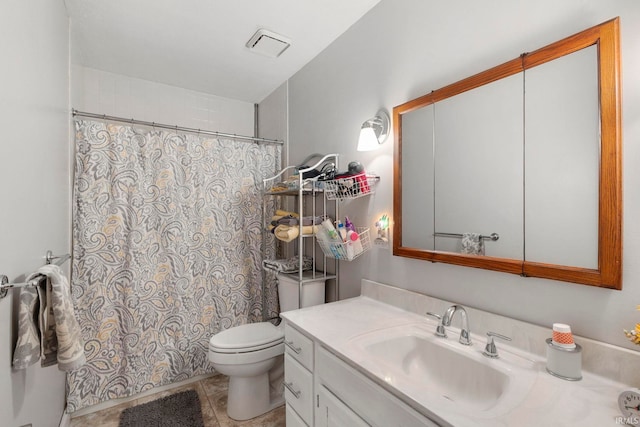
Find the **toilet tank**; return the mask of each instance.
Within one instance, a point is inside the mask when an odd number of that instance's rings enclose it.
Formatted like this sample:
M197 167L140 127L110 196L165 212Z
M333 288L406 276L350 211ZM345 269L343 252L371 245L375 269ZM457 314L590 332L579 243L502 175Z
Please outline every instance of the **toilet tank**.
M277 275L278 285L278 292L280 307L280 312L288 311L310 306L322 304L325 302L325 286L326 282L324 277L319 277L308 282L304 282L302 286L302 307L299 307L299 285L298 281L299 277L298 273L292 274L286 274L280 273ZM312 279L312 271L303 272L303 279ZM322 273L316 273L317 276Z

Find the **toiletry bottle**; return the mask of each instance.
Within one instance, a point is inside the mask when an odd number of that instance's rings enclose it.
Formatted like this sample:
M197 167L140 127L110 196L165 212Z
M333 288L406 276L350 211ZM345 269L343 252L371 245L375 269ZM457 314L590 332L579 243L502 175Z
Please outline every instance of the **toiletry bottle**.
M337 230L340 237L343 242L346 242L347 240L347 231L345 228L344 224L342 224L338 219L337 224Z
M329 238L328 240L332 243L340 243L341 241L337 231L336 230L332 223L330 219L327 219L322 222L322 226L326 234Z
M346 257L349 261L353 260L356 256L353 244L353 242L349 240L345 243Z
M349 230L347 234L347 238L348 240L349 246L353 247L354 255L357 255L363 252L363 248L362 243L357 232L350 230Z
M348 217L346 215L345 220L345 228L348 230L346 231L352 230L350 231L356 232L356 228L355 227Z
M324 227L319 227L316 233L315 234L317 239L322 242L327 244L327 246L330 242L330 241L329 237L325 231Z

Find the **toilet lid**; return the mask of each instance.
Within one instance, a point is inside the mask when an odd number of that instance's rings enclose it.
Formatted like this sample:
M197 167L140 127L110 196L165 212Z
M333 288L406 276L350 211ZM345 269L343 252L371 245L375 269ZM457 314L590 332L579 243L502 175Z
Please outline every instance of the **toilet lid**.
M210 340L210 346L214 351L223 352L243 352L257 350L275 345L283 341L284 337L283 331L267 321L259 323L247 324L233 327L214 335Z

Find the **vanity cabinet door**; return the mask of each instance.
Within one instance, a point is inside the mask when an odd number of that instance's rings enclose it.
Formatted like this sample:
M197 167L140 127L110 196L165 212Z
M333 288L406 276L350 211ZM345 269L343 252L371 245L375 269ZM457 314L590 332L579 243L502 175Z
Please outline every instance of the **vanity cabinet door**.
M366 377L348 365L326 349L316 344L315 368L316 384L316 391L324 387L329 391L346 407L375 427L438 427L437 423L432 421L414 410Z
M287 406L292 408L304 421L308 425L312 425L313 417L313 375L299 363L288 354L285 354L285 379L284 383L285 387L285 399Z
M308 427L306 423L300 417L291 406L287 404L286 407L286 427Z
M324 386L320 386L318 392L318 405L315 421L315 427L371 427L354 412L328 390Z

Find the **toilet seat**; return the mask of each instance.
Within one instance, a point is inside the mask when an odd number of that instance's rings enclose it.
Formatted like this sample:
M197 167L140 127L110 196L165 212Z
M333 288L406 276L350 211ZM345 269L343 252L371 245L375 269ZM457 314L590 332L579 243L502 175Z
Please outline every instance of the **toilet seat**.
M210 340L209 347L210 351L217 353L228 353L232 354L250 352L256 351L275 346L284 342L284 335L283 330L268 322L260 322L233 327L214 335Z

